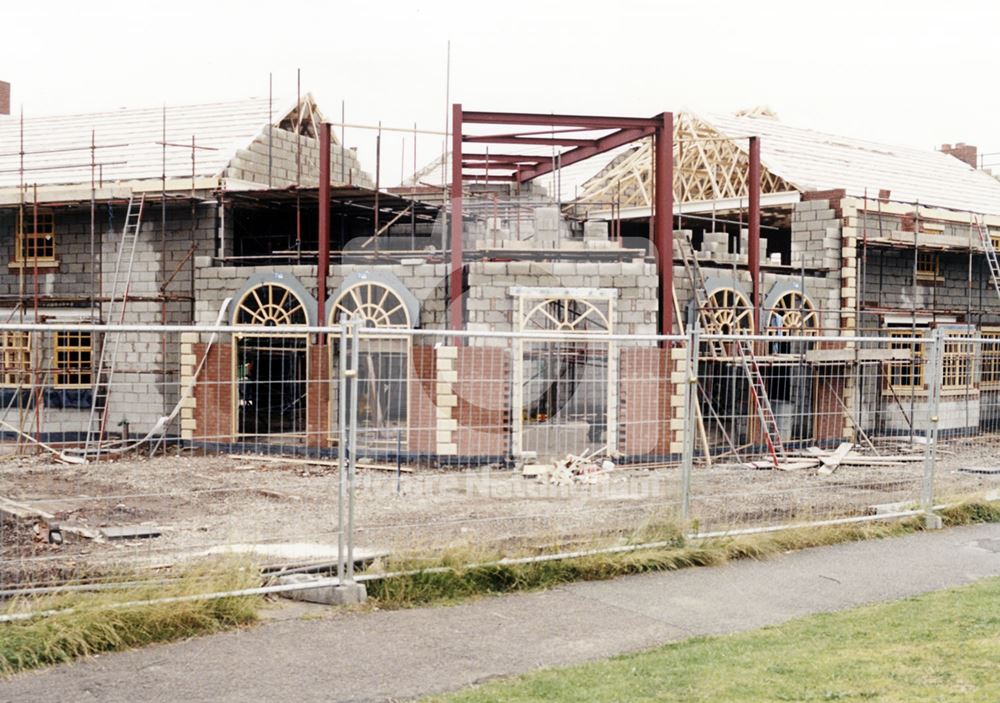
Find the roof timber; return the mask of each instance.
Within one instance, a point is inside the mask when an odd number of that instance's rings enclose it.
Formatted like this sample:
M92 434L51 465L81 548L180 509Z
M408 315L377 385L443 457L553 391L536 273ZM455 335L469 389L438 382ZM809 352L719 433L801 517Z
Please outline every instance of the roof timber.
M675 203L702 202L746 198L749 167L747 147L743 140L730 139L713 128L710 124L690 113L679 113L675 121L674 136L675 183L674 188ZM649 208L652 189L652 142L647 139L617 157L600 172L585 183L579 201L584 204L618 201L621 208ZM762 194L785 193L796 190L795 186L770 172L766 167L762 169Z

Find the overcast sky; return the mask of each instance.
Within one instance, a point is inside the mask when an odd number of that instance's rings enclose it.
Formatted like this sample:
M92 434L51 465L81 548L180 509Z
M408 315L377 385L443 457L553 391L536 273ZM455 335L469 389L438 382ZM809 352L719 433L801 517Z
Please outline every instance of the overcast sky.
M171 0L163 3L76 1L3 3L0 78L13 83L13 107L29 115L102 110L125 106L158 106L268 94L268 73L273 74L275 95L294 97L296 69L301 67L303 89L313 91L328 117L339 121L342 99L350 122L443 130L446 111L446 45L451 42L451 98L472 109L648 115L666 110L729 111L767 104L787 123L846 135L926 148L961 140L1000 152L996 123L1000 100L993 86L1000 69L1000 3L968 0L892 2L656 2L634 0L557 2L511 0L457 3L409 1L279 3ZM399 181L403 151L400 134L386 134L383 144L385 182ZM366 168L374 168L372 137L362 130L348 130L347 143L359 146ZM440 136L418 139L420 164L441 151ZM407 138L405 170L412 170L412 142Z

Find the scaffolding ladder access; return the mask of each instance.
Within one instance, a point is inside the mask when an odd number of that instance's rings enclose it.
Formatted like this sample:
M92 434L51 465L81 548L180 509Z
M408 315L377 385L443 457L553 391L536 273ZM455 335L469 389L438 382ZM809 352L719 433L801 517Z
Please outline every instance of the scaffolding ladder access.
M980 217L974 217L974 222L978 232L981 245L984 250L990 270L992 283L995 291L1000 299L1000 262L998 262L997 253L987 226Z
M753 340L740 340L734 344L750 386L750 398L755 407L771 458L775 466L787 458L780 432L754 350ZM708 292L705 280L690 240L682 236L677 239L684 268L692 288L699 312L704 309L708 302Z
M118 248L106 316L107 321L116 324L123 324L131 283L137 238L141 226L145 194L130 197L121 237ZM106 433L110 406L109 402L117 360L121 335L116 333L112 342L106 338L101 342L101 350L94 380L94 389L84 448L85 457L93 455L96 459L100 458L102 444ZM126 249L128 251L124 274L122 270Z

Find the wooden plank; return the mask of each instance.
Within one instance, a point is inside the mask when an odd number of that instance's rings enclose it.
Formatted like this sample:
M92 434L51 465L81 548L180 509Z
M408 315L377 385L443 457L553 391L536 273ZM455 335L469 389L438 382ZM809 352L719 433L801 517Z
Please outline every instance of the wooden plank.
M822 475L828 475L833 473L852 450L853 444L849 442L845 442L840 444L834 452L828 457L821 459L822 465L817 472Z
M339 461L312 459L301 459L261 455L262 456L229 454L228 458L242 461L265 462L293 465L318 466L334 468L339 468ZM386 464L358 461L356 468L361 469L381 470L394 472L398 469L394 464ZM412 473L414 469L405 466L398 468L402 473ZM247 467L238 467L233 470L248 470Z

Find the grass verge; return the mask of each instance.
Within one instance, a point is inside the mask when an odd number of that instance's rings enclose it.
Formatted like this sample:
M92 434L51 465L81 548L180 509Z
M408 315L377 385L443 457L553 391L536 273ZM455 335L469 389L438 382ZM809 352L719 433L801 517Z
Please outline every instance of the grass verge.
M176 581L169 584L97 592L73 593L16 599L7 604L1 611L8 614L62 609L67 612L46 617L0 624L0 675L7 676L28 669L70 661L79 657L216 632L254 622L262 600L255 598L225 598L118 607L122 603L239 589L260 585L260 574L246 563L227 561L199 565L185 570Z
M454 548L431 563L389 559L381 568L391 572L419 571L388 579L368 581L368 598L381 608L402 608L438 603L445 604L480 596L549 588L569 582L608 579L624 575L673 570L696 566L711 566L738 559L763 559L786 552L841 543L906 535L923 530L922 518L912 518L888 523L860 523L821 527L804 527L776 532L692 542L686 541L675 525L646 525L625 542L634 544L653 540L667 542L667 546L617 553L607 553L560 560L505 564L496 563L509 554ZM946 526L1000 521L1000 503L965 502L939 511ZM469 568L467 564L485 564Z
M928 594L891 603L804 618L773 627L734 635L696 638L644 652L569 668L544 671L429 700L452 703L512 703L543 700L552 702L657 701L756 703L766 701L1000 701L1000 682L995 665L1000 658L1000 617L995 609L1000 595L1000 580L994 579L977 584Z

